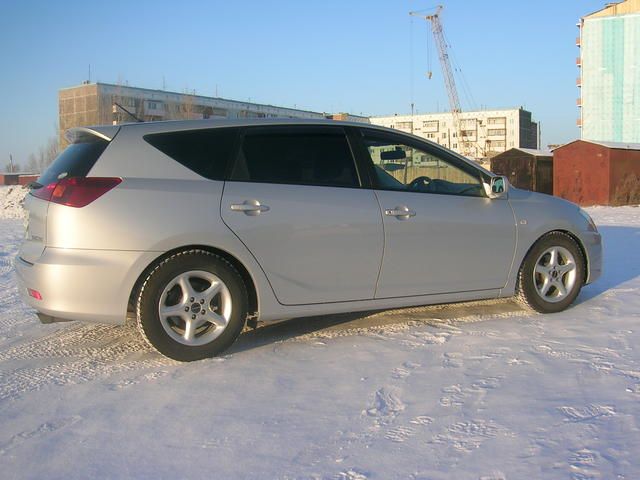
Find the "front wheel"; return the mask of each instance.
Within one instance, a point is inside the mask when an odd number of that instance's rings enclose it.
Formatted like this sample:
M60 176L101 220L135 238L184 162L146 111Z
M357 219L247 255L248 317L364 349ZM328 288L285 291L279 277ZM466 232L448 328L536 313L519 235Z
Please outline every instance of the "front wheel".
M146 278L140 290L137 303L137 323L139 330L148 343L165 356L181 361L191 361L211 357L227 349L236 339L244 326L247 313L247 291L240 274L225 259L204 250L192 250L177 253L159 262Z
M576 299L584 282L585 276L585 261L581 249L573 238L563 232L552 232L539 239L527 254L519 272L517 300L524 306L542 313L552 313L564 310Z

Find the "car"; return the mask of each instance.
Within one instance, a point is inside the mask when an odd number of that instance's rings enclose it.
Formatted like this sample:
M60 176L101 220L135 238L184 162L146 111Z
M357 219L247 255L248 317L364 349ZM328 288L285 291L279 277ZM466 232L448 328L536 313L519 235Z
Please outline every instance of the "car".
M15 262L20 289L43 323L70 320L121 324L133 316L142 337L161 354L184 362L211 357L229 348L245 327L291 318L515 296L526 307L546 314L563 310L575 300L583 286L601 276L603 243L589 214L566 200L511 187L505 177L495 175L468 159L422 138L370 124L308 119L245 119L174 121L73 128L66 133L70 144L33 185L24 205L28 213L26 235Z

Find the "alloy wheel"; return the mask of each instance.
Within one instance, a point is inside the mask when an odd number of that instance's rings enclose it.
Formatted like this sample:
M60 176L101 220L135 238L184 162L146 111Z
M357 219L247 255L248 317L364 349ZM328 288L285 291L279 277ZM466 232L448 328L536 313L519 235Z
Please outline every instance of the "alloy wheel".
M171 338L180 343L190 346L204 345L214 340L222 334L227 326L232 314L232 303L230 291L219 277L207 271L193 270L178 274L169 282L161 293L158 305L159 318L163 328Z

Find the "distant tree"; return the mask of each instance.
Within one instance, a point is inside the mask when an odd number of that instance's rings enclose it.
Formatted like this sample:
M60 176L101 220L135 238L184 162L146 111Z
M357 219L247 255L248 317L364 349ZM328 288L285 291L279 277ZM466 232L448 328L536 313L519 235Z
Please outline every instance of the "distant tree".
M37 153L30 153L26 167L29 172L38 173L42 172L53 162L60 152L59 142L57 136L52 136L47 139L45 143L39 147Z
M189 90L185 89L183 94L180 100L176 102L168 102L166 105L166 118L172 120L187 120L203 118L202 112L202 108L196 104L195 90Z
M50 137L43 146L39 147L38 160L38 171L42 172L48 167L59 154L59 145L56 137Z
M28 158L28 162L27 165L26 170L30 172L38 172L39 168L38 163L38 161L35 154L31 153Z
M6 164L3 171L7 173L12 173L20 171L20 165L14 161L13 164L9 163Z

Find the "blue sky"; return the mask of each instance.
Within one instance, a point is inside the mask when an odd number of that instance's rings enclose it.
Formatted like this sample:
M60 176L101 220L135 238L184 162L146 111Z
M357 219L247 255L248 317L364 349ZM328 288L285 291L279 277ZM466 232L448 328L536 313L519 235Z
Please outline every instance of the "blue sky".
M424 21L409 16L408 11L432 8L438 1L396 0L161 1L58 1L2 0L0 7L0 147L0 167L8 163L9 152L21 163L56 131L58 89L86 81L91 64L91 80L152 88L166 87L172 91L196 90L197 94L219 96L329 112L345 111L360 114L408 113L413 100L419 113L446 109L447 98L432 38ZM579 17L604 7L604 0L495 0L489 3L467 0L440 0L444 3L443 24L457 64L461 68L475 102L468 102L459 81L464 109L525 106L541 124L544 144L565 142L578 136L575 80L579 73L574 62L579 53L575 43ZM431 49L433 79L427 80L427 42Z

